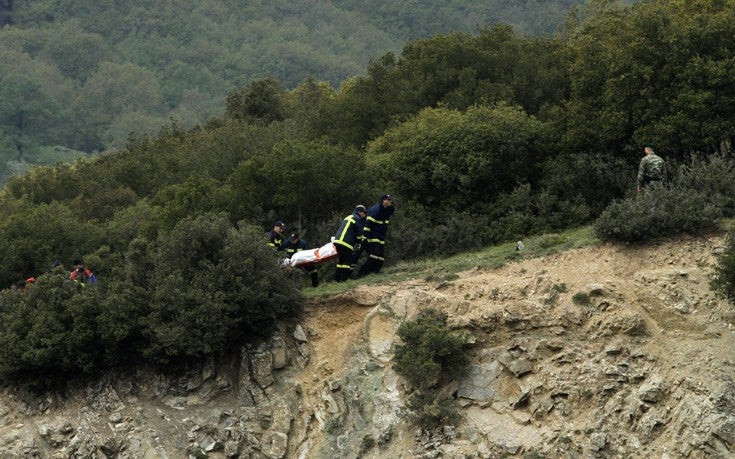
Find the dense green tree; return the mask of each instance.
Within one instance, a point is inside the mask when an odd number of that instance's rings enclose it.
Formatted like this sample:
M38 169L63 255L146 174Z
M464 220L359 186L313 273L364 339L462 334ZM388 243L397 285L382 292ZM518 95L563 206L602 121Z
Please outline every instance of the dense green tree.
M564 129L567 145L571 148L621 154L639 150L642 142L655 141L664 154L681 158L687 153L697 151L714 152L724 143L731 145L734 131L730 122L735 94L730 77L735 44L732 40L735 10L731 1L710 1L686 0L673 2L656 0L626 7L616 2L596 2L600 6L573 33L569 43L574 60L571 77L572 93L567 112L569 119Z
M73 20L45 31L46 41L44 48L40 52L41 56L49 58L66 77L76 81L84 81L95 71L100 64L111 59L112 54L103 36L96 33L87 33L82 30L79 21Z
M411 197L419 203L430 206L444 206L456 209L478 208L494 200L500 192L510 192L516 184L533 180L547 152L545 141L548 134L543 123L523 112L520 108L501 105L497 107L472 107L465 113L444 109L426 109L413 119L391 129L369 146L367 156L375 177L385 177L386 184L400 194Z
M82 88L83 98L78 99L75 109L79 116L79 124L83 126L84 132L93 138L85 137L79 146L87 151L92 147L96 146L94 136L101 136L105 146L114 141L110 127L113 121L119 119L120 113L131 114L137 112L151 114L162 114L162 105L159 84L156 76L152 72L134 64L125 64L103 63L86 81ZM137 119L131 124L140 123ZM125 138L129 132L125 132Z
M268 78L255 81L238 91L230 93L227 98L226 104L226 115L234 119L248 122L263 123L267 124L273 121L279 121L284 118L283 97L283 92L278 81L273 78Z
M198 176L192 176L183 183L171 185L159 191L152 200L153 204L161 207L161 213L159 217L162 229L169 230L184 218L196 216L207 212L226 211L231 204L231 197L227 190L223 191L219 182L215 180Z
M124 146L131 129L139 134L153 132L172 118L186 128L203 123L222 112L221 99L234 89L273 75L287 88L295 88L309 75L337 87L349 77L365 73L364 66L387 52L398 52L405 40L458 31L468 33L502 21L517 25L522 32L550 33L569 5L583 0L552 0L541 5L531 0L516 2L462 0L396 4L383 1L370 3L339 0L312 3L280 0L268 2L210 2L199 4L177 0L154 6L131 1L47 0L20 2L0 1L0 43L7 49L25 54L38 65L54 66L63 80L65 91L57 91L45 78L43 91L59 103L47 111L50 121L32 125L30 134L17 135L4 128L0 129L30 149L47 145L60 145L90 153ZM341 100L339 113L333 115L324 110L311 121L315 138L327 133L337 142L360 146L378 135L395 120L401 121L438 101L426 103L405 91L415 88L422 97L437 76L411 75L416 70L407 66L400 82L392 75L368 94L350 94ZM446 69L446 102L450 108L465 108L479 100L489 102L511 98L505 82L498 86L478 68L466 68L467 57L478 57L477 51L447 46L438 62L446 60L451 69ZM533 75L554 75L522 64L528 77L516 78L522 94L535 99L541 84ZM138 91L118 73L127 73L141 84ZM127 88L123 104L114 88ZM11 142L3 140L1 148L9 155ZM343 120L360 120L360 126L352 127ZM22 170L24 165L11 164L5 169ZM111 82L107 88L100 88L100 79ZM16 111L22 101L10 98ZM520 100L515 100L531 113L536 113ZM545 54L555 61L553 51ZM26 159L37 162L36 155Z
M169 233L159 238L152 259L154 267L150 283L153 295L151 310L146 322L152 324L145 331L150 343L144 352L157 359L163 359L210 354L225 347L228 343L240 341L258 332L263 326L281 315L296 312L300 294L284 273L276 268L275 254L263 241L261 232L245 226L237 231L225 217L210 214L183 220Z
M298 134L310 137L319 137L326 129L327 110L330 103L337 94L327 82L320 82L310 77L297 87L283 95L283 103L286 116L294 123Z
M55 68L36 60L31 59L27 54L6 49L0 46L0 129L9 139L3 142L7 150L0 152L1 158L23 161L30 151L46 142L59 141L59 128L57 114L61 109L60 101L53 92L62 83Z
M569 59L562 42L556 39L537 39L518 35L511 27L502 25L480 31L476 36L463 33L441 35L408 43L399 58L389 53L371 63L366 77L354 79L345 83L331 105L332 119L325 126L325 131L333 141L360 146L379 135L390 126L407 119L425 107L439 106L464 110L475 104L493 104L503 102L520 106L530 114L538 114L543 109L561 104L569 93L567 65Z
M36 386L48 387L73 375L87 374L97 369L103 357L104 347L97 332L97 321L102 301L101 291L93 287L85 288L73 285L64 271L58 269L53 273L42 277L33 285L24 290L5 290L0 293L0 344L4 350L0 363L0 377L13 379Z
M12 285L16 280L34 276L47 270L55 259L73 260L91 252L100 245L101 235L101 228L89 221L79 220L66 204L57 202L32 206L26 201L5 202L4 217L0 225L3 236L0 240L0 282L5 285Z
M264 224L279 219L303 224L312 223L329 216L337 209L351 209L365 192L364 176L364 161L361 153L354 149L336 147L322 141L286 141L277 144L267 153L242 162L228 179L228 183L234 195L239 197L240 205L246 207L235 211L235 215L241 215L259 219Z

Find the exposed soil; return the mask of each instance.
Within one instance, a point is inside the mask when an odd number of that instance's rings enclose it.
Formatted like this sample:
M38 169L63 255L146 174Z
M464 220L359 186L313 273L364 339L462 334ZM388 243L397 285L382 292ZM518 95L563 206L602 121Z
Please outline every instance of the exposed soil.
M29 398L12 388L0 388L0 453L9 457L182 457L205 454L209 457L523 457L735 457L735 308L714 295L709 286L716 255L723 248L723 239L714 237L687 238L646 246L599 245L517 262L495 269L473 268L451 282L418 280L360 286L344 294L309 301L301 325L309 342L297 342L292 328L283 330L275 342L193 367L184 376L159 375L140 369L134 376L110 374L97 383L55 398ZM411 389L391 368L397 327L425 307L446 312L450 327L472 335L470 372L446 386L463 418L457 427L422 433L400 416Z
M731 381L735 376L735 317L732 306L715 296L708 286L716 256L724 242L718 237L700 239L688 238L646 246L600 245L513 263L497 269L476 269L461 273L456 281L440 283L420 281L366 286L332 298L312 301L307 308L306 324L313 332L313 359L300 381L307 387L321 384L324 376L340 379L360 348L369 347L374 357L390 358L384 343L394 342L397 322L428 306L447 312L452 327L471 331L478 339L471 352L476 363L486 362L515 349L523 349L522 356L512 356L531 363L532 371L519 377L507 372L497 380L500 396L513 398L524 384L538 384L519 409L505 409L507 403L471 403L465 410L467 423L472 424L507 415L536 430L526 435L534 445L534 439L557 442L560 435L569 435L571 443L588 437L592 429L603 433L598 446L570 445L570 452L645 456L673 451L705 451L716 456L733 447L714 439L715 445L680 445L677 420L670 415L681 405L681 400L691 393L709 394L717 383ZM632 408L634 393L654 376L662 380L667 398ZM542 416L534 405L549 395L556 409ZM645 427L647 410L663 412L652 428ZM605 420L600 415L617 393L620 407L613 407ZM499 452L506 454L530 450L521 440L520 447ZM386 446L377 456L405 453ZM489 421L485 428L501 429L501 421ZM614 429L630 429L629 436L615 433ZM618 419L627 409L628 425ZM461 449L446 449L442 452L469 453ZM557 390L570 400L550 395ZM553 386L570 386L566 392ZM601 370L604 365L621 370ZM567 351L570 357L558 357ZM564 451L563 445L552 450ZM375 314L380 309L389 314Z

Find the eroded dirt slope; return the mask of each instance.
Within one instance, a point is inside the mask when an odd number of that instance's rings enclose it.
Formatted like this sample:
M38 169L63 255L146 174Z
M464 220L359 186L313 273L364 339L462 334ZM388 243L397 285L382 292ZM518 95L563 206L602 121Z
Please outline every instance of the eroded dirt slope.
M305 326L313 331L315 374L307 368L303 382L351 379L350 361L365 352L381 369L382 391L399 393L397 405L401 405L407 390L390 369L390 351L398 324L426 306L447 312L452 328L470 331L477 341L472 348L473 364L470 374L452 388L464 417L463 426L410 443L411 430L396 419L389 430L374 429L369 433L378 440L399 432L404 440L376 447L369 453L379 458L439 453L451 457L472 454L490 456L534 452L543 455L585 454L628 457L735 456L735 384L735 337L733 308L713 295L708 286L716 253L722 250L720 238L682 240L646 247L596 246L520 262L493 270L475 269L448 283L411 282L359 288L339 297L310 304ZM348 438L357 429L346 420L338 432Z
M498 269L474 269L449 282L412 281L360 287L339 296L309 301L303 321L283 325L271 342L196 364L176 374L160 374L146 368L110 373L96 383L60 394L32 396L9 387L0 389L0 457L215 457L281 458L286 457L405 457L733 457L735 453L735 317L731 306L712 295L709 282L721 238L680 239L647 247L595 246L513 263ZM420 433L401 416L410 389L392 368L392 352L399 324L428 306L446 312L452 328L472 335L470 372L445 388L463 417L461 424Z

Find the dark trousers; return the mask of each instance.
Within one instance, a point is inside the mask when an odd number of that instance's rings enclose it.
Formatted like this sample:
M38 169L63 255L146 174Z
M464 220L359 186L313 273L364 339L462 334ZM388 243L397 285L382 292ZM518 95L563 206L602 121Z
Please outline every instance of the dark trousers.
M349 279L351 272L351 267L350 263L352 259L353 255L353 250L340 244L334 244L337 250L338 254L338 259L336 267L335 278L335 282L343 282Z
M358 262L363 252L365 252L365 246L361 244L358 244L358 245L354 251L352 257L350 261L351 269L351 273L355 269Z
M313 287L317 287L319 284L319 279L318 272L315 265L311 264L305 264L307 265L302 265L297 268L304 271L309 274L311 279L311 283ZM296 272L292 270L289 275L293 278L296 277L301 277Z
M316 287L319 285L319 281L318 272L315 266L313 265L306 265L302 268L310 275L312 287Z
M359 275L362 276L374 273L379 273L385 260L385 245L377 242L369 242L366 248L368 255L368 260L360 267Z

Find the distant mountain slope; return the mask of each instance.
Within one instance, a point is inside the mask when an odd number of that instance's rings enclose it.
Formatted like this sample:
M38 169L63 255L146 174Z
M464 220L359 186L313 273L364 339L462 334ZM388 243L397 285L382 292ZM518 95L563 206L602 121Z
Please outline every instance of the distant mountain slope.
M89 153L122 146L131 132L150 132L172 119L185 127L201 123L220 113L226 93L254 79L272 75L291 88L311 76L338 86L344 79L364 72L368 61L390 51L398 51L406 40L457 30L472 32L483 26L505 21L528 33L549 33L559 24L570 6L583 0L517 1L485 1L469 0L405 2L341 0L307 1L211 1L203 3L178 0L150 4L127 0L42 0L30 2L0 1L0 170L7 161L34 164L43 145L58 145Z

